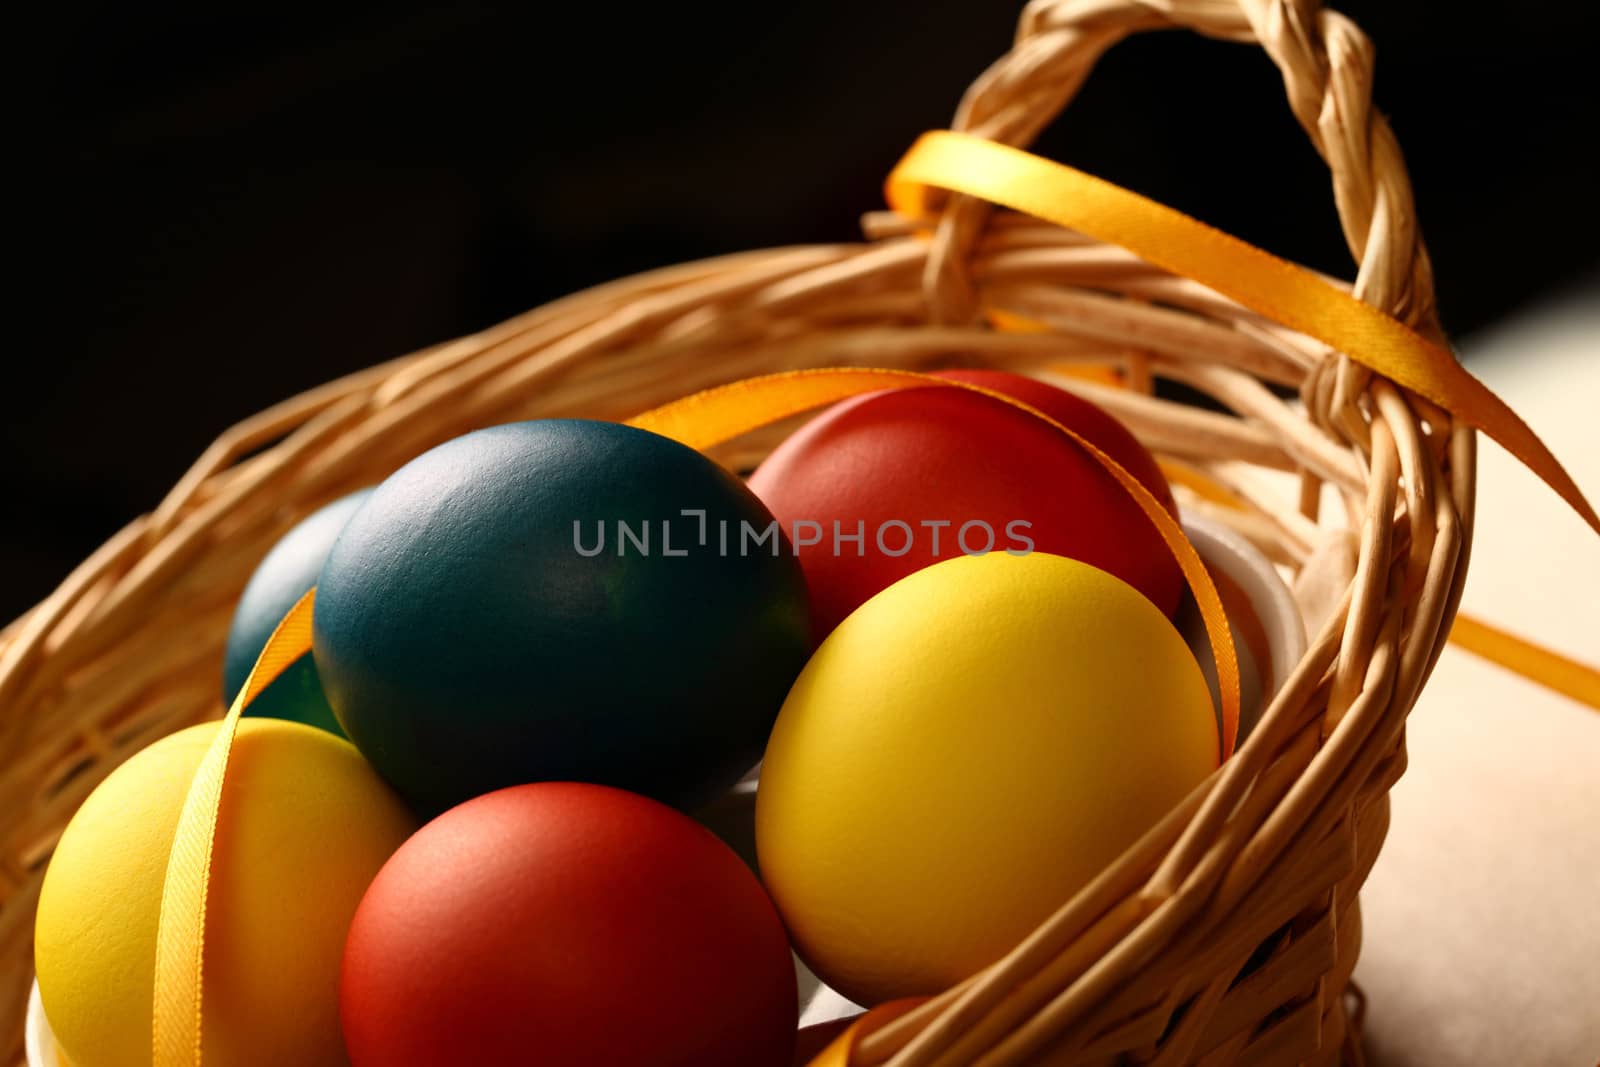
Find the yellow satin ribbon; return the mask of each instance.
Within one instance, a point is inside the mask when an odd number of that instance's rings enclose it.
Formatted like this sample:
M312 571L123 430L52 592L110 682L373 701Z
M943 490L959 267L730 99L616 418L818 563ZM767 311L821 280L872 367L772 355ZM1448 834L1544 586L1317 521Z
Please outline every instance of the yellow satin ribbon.
M1497 441L1560 495L1599 534L1600 518L1563 466L1521 418L1455 360L1451 353L1404 324L1308 271L1159 203L1072 168L987 139L949 131L925 133L895 167L886 183L886 196L892 209L912 220L926 217L930 187L970 195L1064 226L1130 251L1148 262L1201 283L1248 308L1314 338L1436 404Z
M202 1061L203 970L207 900L223 786L240 716L248 705L310 647L314 589L298 601L273 632L219 728L193 777L176 829L163 886L156 950L153 1013L153 1064L157 1067L198 1067Z
M1448 639L1453 643L1502 667L1600 711L1600 670L1523 639L1468 615L1458 614Z

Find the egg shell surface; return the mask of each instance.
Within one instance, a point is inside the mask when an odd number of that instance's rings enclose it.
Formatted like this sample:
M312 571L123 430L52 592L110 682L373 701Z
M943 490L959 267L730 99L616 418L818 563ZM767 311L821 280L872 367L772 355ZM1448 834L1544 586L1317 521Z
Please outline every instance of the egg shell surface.
M653 1064L693 1067L790 1067L798 1015L794 971L782 923L752 872L709 831L664 805L617 789L577 783L539 783L501 790L467 802L436 818L399 850L373 882L352 924L344 964L341 1014L354 1067L431 1067L443 1063L572 1065Z
M709 799L730 785L758 759L784 695L810 651L804 574L778 534L756 549L738 538L742 523L764 532L774 519L739 480L699 453L665 437L613 423L558 418L492 427L447 442L408 464L380 485L343 530L322 572L314 619L314 652L324 686L346 732L383 775L424 811L434 812L499 787L541 780L588 781L628 788L685 808ZM725 552L719 531L735 531Z
M1206 686L1192 653L1164 615L1127 583L1079 561L1039 553L956 558L921 570L886 589L847 618L820 647L788 696L768 747L757 796L756 831L760 869L800 954L823 980L855 1002L867 1005L946 990L1001 957L1150 828L1218 765L1218 737Z
M208 900L205 948L203 1043L207 1064L335 1066L346 1062L337 1011L338 975L347 929L363 892L384 862L416 826L412 815L348 742L304 724L266 718L241 720L222 797ZM35 925L35 959L42 1002L58 1042L76 1067L146 1067L151 1062L154 959L163 883L181 808L194 773L216 733L217 723L205 723L163 738L132 756L93 791L68 824L47 868Z

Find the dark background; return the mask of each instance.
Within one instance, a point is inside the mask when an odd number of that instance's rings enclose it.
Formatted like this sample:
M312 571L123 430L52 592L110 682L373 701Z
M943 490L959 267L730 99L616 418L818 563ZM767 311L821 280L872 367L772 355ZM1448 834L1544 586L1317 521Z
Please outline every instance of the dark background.
M879 206L880 179L919 131L946 124L966 84L1008 46L1017 9L1009 3L814 0L806 4L652 5L637 12L612 4L188 8L162 4L57 7L9 43L24 76L20 129L30 142L11 167L39 185L12 203L15 226L40 238L12 249L30 285L13 290L13 325L36 327L40 340L13 343L0 383L5 463L0 463L0 623L29 607L125 520L151 507L218 431L271 402L365 364L475 329L565 292L639 269L743 248L855 237L859 213ZM1459 336L1501 317L1595 266L1595 21L1589 2L1443 3L1433 0L1368 0L1340 5L1379 42L1377 96L1407 150L1448 327ZM1039 150L1169 202L1283 254L1340 274L1349 272L1324 172L1286 108L1277 74L1259 51L1168 33L1134 40L1113 51Z

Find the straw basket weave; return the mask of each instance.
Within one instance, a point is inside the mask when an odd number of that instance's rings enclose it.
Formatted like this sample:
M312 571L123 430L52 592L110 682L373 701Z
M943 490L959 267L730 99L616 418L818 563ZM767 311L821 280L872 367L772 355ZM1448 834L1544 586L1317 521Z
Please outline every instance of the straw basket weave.
M622 280L550 304L480 333L355 374L282 403L222 434L153 513L134 520L0 637L0 1044L6 1064L19 1058L35 904L52 843L81 800L123 759L157 737L219 713L218 673L230 611L253 567L287 527L330 499L380 479L425 448L485 424L550 415L622 418L699 388L782 368L858 364L920 369L955 363L1004 366L1049 376L1073 361L1120 365L1131 389L1057 377L1120 416L1155 452L1239 489L1230 508L1183 493L1185 507L1212 509L1294 573L1314 625L1310 649L1245 745L1201 788L1004 961L862 1041L858 1059L872 1063L1280 1063L1358 1060L1359 1001L1348 988L1361 937L1357 892L1376 857L1388 823L1388 790L1405 768L1404 721L1445 640L1464 579L1474 500L1474 434L1444 412L1306 337L1108 244L954 195L924 227L888 214L867 218L868 243L773 249L694 263ZM1437 338L1430 270L1396 139L1370 102L1372 47L1354 25L1310 0L1037 0L1025 9L1014 48L978 79L960 106L954 128L1025 146L1070 99L1102 52L1129 33L1174 26L1262 47L1280 69L1291 109L1327 163L1345 236L1359 267L1355 295ZM1282 508L1256 495L1240 472L1253 467L1299 476L1299 507ZM1209 393L1229 414L1179 406L1150 395L1156 376ZM754 463L792 424L741 439L717 456L734 467ZM999 306L1048 330L995 330L984 312Z

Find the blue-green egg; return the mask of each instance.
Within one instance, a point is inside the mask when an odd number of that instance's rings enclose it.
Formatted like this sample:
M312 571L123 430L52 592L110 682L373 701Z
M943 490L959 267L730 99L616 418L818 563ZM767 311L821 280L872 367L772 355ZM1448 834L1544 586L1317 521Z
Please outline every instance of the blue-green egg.
M434 811L499 787L541 780L574 780L617 786L685 807L707 800L737 780L760 756L786 692L810 653L809 612L803 574L772 516L741 481L696 451L667 438L618 424L583 420L542 420L492 427L452 440L415 459L381 484L345 527L323 567L314 619L314 653L325 690L347 734L373 765L422 811Z
M245 588L232 620L224 658L223 701L228 706L239 692L272 632L288 611L316 582L324 561L347 520L353 515L371 492L370 488L347 495L319 509L290 529L263 558ZM312 655L300 657L251 703L244 714L298 721L344 736L325 696Z

